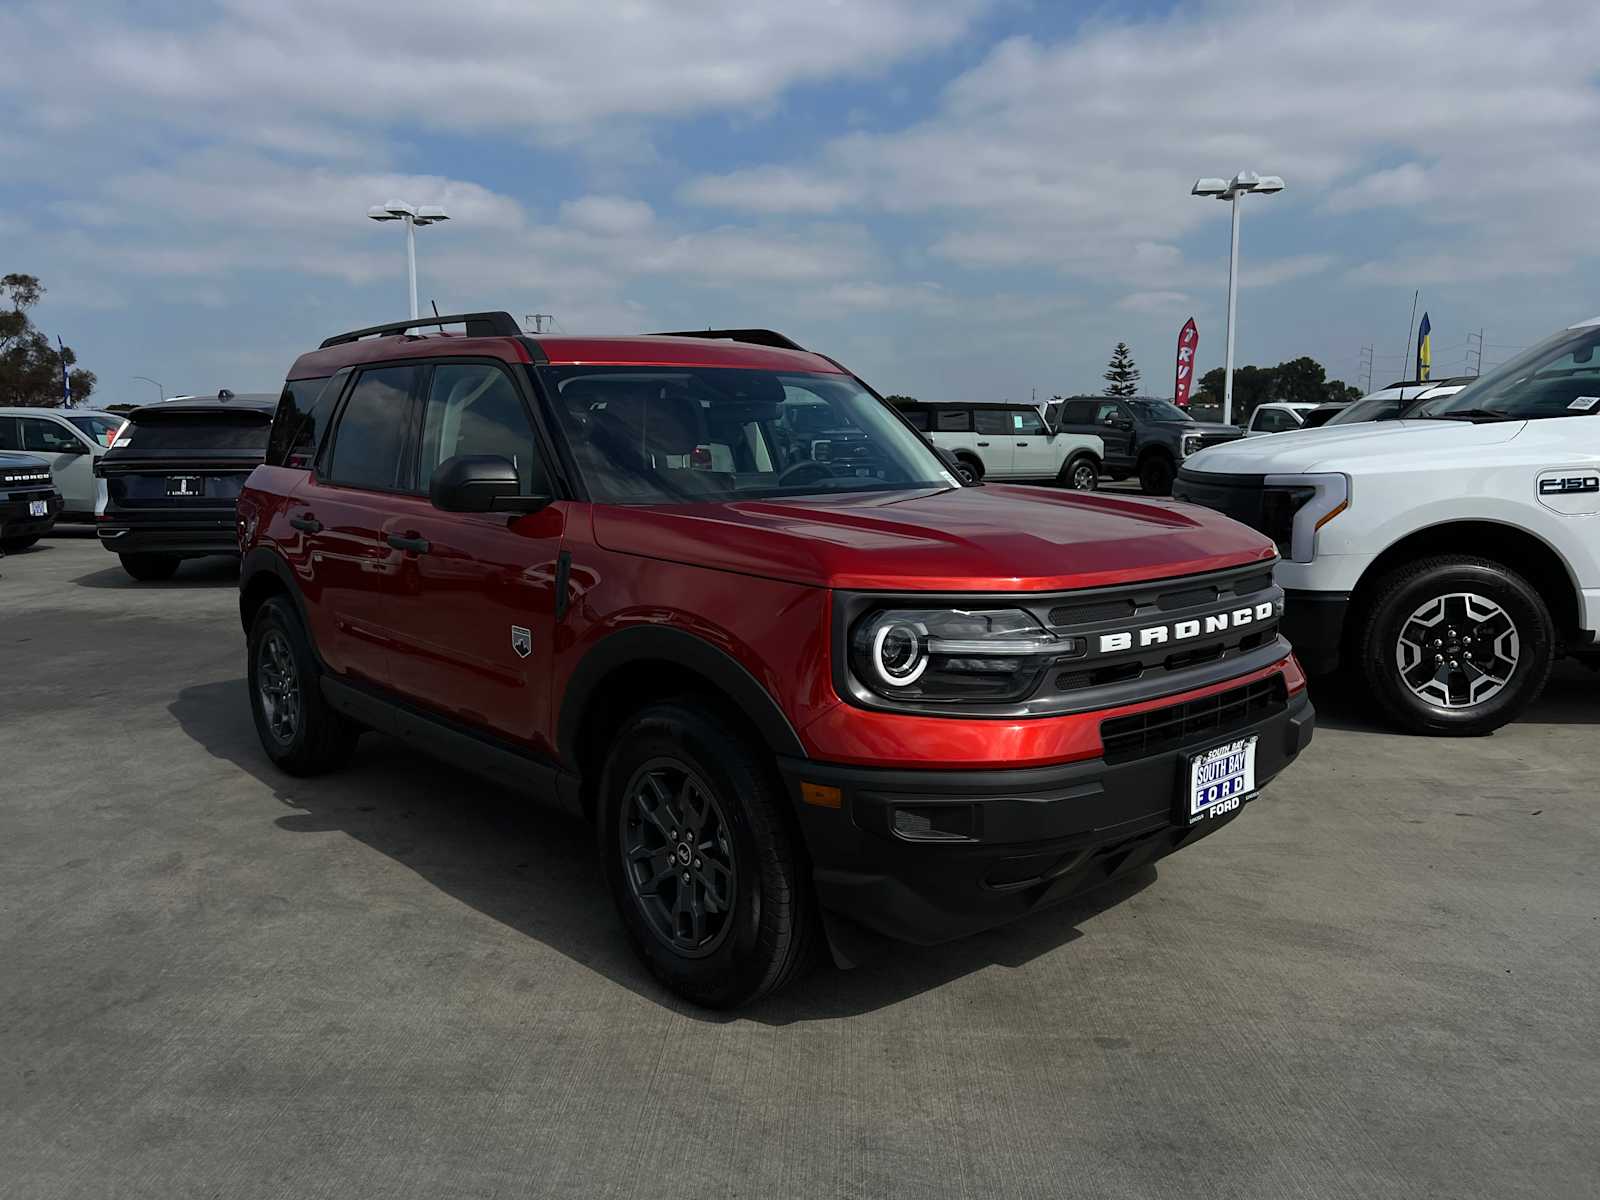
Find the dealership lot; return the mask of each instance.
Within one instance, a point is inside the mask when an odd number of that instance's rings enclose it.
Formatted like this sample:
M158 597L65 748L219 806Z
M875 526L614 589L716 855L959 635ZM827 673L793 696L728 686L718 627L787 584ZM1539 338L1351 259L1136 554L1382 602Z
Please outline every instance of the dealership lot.
M249 720L233 568L225 559L188 563L170 585L137 585L82 531L67 531L0 565L0 1195L383 1195L1584 1196L1600 1176L1600 809L1594 789L1600 678L1567 663L1528 718L1489 738L1459 741L1397 737L1366 724L1360 696L1318 696L1322 726L1302 760L1231 828L1107 894L950 947L900 950L852 974L825 968L774 1000L734 1017L693 1010L655 985L628 949L583 826L515 803L388 740L366 738L350 771L317 781L290 780L268 765Z

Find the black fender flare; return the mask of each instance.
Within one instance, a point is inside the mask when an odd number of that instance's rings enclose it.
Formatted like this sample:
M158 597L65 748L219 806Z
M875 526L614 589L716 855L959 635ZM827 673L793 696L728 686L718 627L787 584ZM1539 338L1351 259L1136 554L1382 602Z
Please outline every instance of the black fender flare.
M776 754L799 758L808 757L790 721L768 690L736 659L708 641L684 630L654 626L634 626L606 635L587 652L569 678L562 694L557 729L557 739L561 760L570 766L578 762L578 737L593 696L610 673L645 660L664 661L690 670L710 681L753 723L768 747Z
M301 592L292 570L282 556L268 547L258 546L244 555L241 561L239 575L239 596L240 618L246 634L250 633L250 621L245 609L245 600L253 585L264 573L274 576L291 599L302 627L309 634L311 627L308 621Z

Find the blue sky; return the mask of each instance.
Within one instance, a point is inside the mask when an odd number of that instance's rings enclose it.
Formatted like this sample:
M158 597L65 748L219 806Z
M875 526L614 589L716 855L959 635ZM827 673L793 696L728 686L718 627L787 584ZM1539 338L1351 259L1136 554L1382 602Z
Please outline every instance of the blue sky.
M148 374L172 391L275 390L293 356L331 332L404 315L404 256L399 230L365 220L366 206L393 198L446 205L454 220L419 233L420 294L441 308L552 312L567 332L632 332L700 325L769 325L842 359L884 391L982 399L1095 389L1113 343L1129 341L1153 394L1169 389L1175 332L1191 313L1201 326L1201 370L1222 361L1228 208L1187 195L1194 178L1249 168L1287 178L1284 194L1245 201L1238 360L1268 363L1308 353L1355 381L1362 345L1374 346L1377 384L1399 375L1414 288L1432 315L1436 375L1460 368L1467 334L1485 328L1489 364L1561 325L1600 313L1600 6L1576 3L1064 5L1007 0L488 2L458 7L390 0L381 19L357 0L198 3L14 2L0 14L0 270L37 273L50 291L36 316L99 375L101 402L149 398Z

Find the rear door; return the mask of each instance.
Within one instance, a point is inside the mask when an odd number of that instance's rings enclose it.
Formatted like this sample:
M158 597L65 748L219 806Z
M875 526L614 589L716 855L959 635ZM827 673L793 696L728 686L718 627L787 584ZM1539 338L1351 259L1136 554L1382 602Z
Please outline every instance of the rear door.
M1013 464L1014 474L1020 478L1042 479L1056 477L1061 465L1057 447L1038 409L1026 406L1020 406L1007 413L1014 453Z
M90 443L64 422L51 417L25 416L19 418L22 449L49 461L57 490L61 492L65 510L79 516L92 513L95 507L96 483L93 472L94 457Z
M385 623L390 630L394 688L422 706L552 755L546 736L559 555L569 506L561 500L533 514L444 512L432 506L427 493L436 467L457 454L496 455L513 462L523 494L550 493L547 458L536 434L523 386L499 362L478 361L437 362L424 381L413 488L393 499L382 533L397 555Z
M320 449L313 472L295 489L288 513L289 524L304 536L298 573L319 652L334 671L386 686L390 685L392 633L386 623L386 601L401 565L402 553L388 545L382 528L410 483L406 468L415 391L425 368L417 365L369 367L357 373Z
M986 478L1003 479L1016 475L1015 460L1015 438L1012 426L1012 416L1008 410L989 408L974 408L973 419L977 452L984 464Z

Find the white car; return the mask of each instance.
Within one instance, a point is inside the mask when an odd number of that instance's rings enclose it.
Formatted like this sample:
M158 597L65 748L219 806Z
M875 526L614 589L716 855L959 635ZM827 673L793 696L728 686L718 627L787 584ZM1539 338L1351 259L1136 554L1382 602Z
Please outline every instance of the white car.
M1303 424L1306 414L1319 407L1317 403L1289 402L1269 402L1260 405L1255 409L1244 431L1245 438L1295 430Z
M1284 632L1312 673L1342 668L1361 673L1377 705L1396 724L1417 733L1485 733L1515 718L1542 690L1557 654L1600 655L1600 353L1599 317L1564 330L1454 393L1429 400L1414 418L1312 430L1207 449L1185 463L1173 495L1219 510L1273 537L1282 555L1274 574L1286 593Z
M1098 436L1059 431L1049 426L1037 407L1026 404L994 403L944 403L920 402L901 403L896 408L938 448L948 451L974 478L1001 481L1055 481L1075 490L1095 490L1104 460L1104 444Z
M63 499L62 520L92 522L105 497L105 482L94 475L94 463L107 451L115 434L127 423L125 419L114 414L91 410L30 407L0 407L0 449L28 453L49 461L54 482Z

